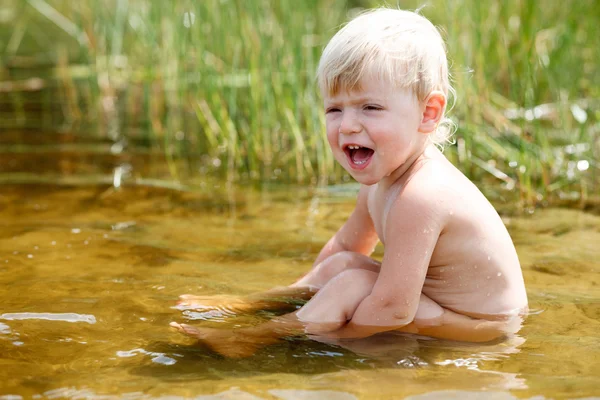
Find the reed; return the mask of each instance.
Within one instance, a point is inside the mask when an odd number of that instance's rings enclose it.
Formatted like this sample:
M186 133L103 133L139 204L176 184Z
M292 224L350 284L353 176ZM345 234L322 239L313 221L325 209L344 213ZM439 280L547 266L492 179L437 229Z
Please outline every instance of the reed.
M74 129L80 124L97 126L94 132L116 141L135 140L165 153L174 179L185 180L200 174L221 174L231 180L273 180L307 182L337 182L347 179L330 154L324 134L321 101L316 89L315 71L321 49L337 29L358 7L375 7L381 3L367 0L250 0L182 0L171 2L144 0L92 0L77 2L62 0L6 0L0 7L0 90L9 94L0 101L2 123L26 126L27 91L6 84L22 82L33 74L59 95L61 122ZM599 191L600 76L597 71L600 8L595 0L572 2L520 0L482 2L475 0L432 1L420 11L442 29L448 45L454 81L458 94L450 114L457 122L456 143L446 150L449 157L474 180L485 186L505 188L496 192L498 198L515 193L524 208L551 201L585 205L597 200ZM57 118L50 116L47 90L37 100L47 123L56 123ZM421 1L402 1L402 8L417 9Z

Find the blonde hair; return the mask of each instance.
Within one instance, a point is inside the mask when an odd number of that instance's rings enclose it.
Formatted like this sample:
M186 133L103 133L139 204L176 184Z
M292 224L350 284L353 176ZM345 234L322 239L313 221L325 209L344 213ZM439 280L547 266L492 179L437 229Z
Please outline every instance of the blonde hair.
M439 90L447 96L455 93L450 84L445 44L438 30L428 19L414 12L395 9L381 8L364 12L352 20L334 35L325 48L320 60L317 72L319 86L323 94L334 96L341 90L360 90L361 81L369 74L384 80L399 89L409 88L420 102L424 101L432 91ZM439 147L451 141L453 122L444 117L435 131L428 139Z

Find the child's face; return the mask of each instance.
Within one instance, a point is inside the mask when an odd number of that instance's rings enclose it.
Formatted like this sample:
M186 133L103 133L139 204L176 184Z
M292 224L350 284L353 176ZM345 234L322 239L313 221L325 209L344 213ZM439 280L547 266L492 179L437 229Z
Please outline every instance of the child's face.
M366 79L361 82L361 89L349 92L341 91L333 97L325 94L325 104L327 136L335 158L358 182L368 185L375 184L401 167L415 155L423 150L426 144L426 135L418 131L423 115L423 110L416 98L409 90L397 89L380 80Z

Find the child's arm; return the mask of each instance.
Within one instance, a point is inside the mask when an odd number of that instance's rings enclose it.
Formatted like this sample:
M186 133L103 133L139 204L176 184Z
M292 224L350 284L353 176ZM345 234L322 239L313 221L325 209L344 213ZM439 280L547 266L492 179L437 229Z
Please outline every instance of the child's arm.
M374 226L368 211L367 200L368 202L368 188L362 185L357 198L357 202L354 210L346 222L330 239L320 252L315 261L314 266L318 265L322 261L334 254L343 251L351 251L363 254L368 256L372 253L378 241L378 238Z
M389 211L384 235L385 251L379 274L370 292L357 306L349 321L336 331L331 332L325 335L341 338L362 338L381 332L395 330L451 340L478 342L490 341L504 335L517 332L520 326L519 318L508 318L504 320L492 321L472 318L446 309L422 293L424 283L434 249L450 214L447 202L435 187L439 183L420 181L418 186L408 185Z
M442 200L435 196L436 192L422 187L428 184L420 182L418 187L408 185L389 210L385 232L385 251L380 272L372 291L357 307L347 327L348 333L356 337L365 337L380 332L398 329L411 323L415 317L419 304L420 297L432 254L444 225L447 213L442 204Z

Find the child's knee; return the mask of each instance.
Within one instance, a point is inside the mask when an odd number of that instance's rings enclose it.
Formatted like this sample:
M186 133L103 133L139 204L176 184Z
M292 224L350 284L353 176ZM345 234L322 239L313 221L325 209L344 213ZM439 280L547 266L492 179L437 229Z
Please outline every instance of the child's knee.
M318 274L325 280L323 281L328 281L339 274L348 269L352 267L356 262L357 257L357 253L352 252L348 251L343 251L334 254L330 256L321 262L318 267L319 269Z
M377 278L377 273L370 271L358 269L349 269L339 274L332 279L303 307L296 313L299 320L307 324L313 324L306 332L316 333L318 329L323 332L327 329L332 330L338 329L350 319L356 309L363 299L370 294Z
M339 265L345 267L344 269L349 267L357 258L360 254L350 251L340 251L328 257L324 262L330 264Z
M331 283L344 288L344 296L366 297L369 293L370 294L379 274L372 271L360 269L348 269L339 273L332 279Z
M380 263L373 259L362 254L350 251L341 251L330 256L323 261L320 266L324 274L327 274L331 278L349 269L363 269L371 271L378 272L380 267Z

